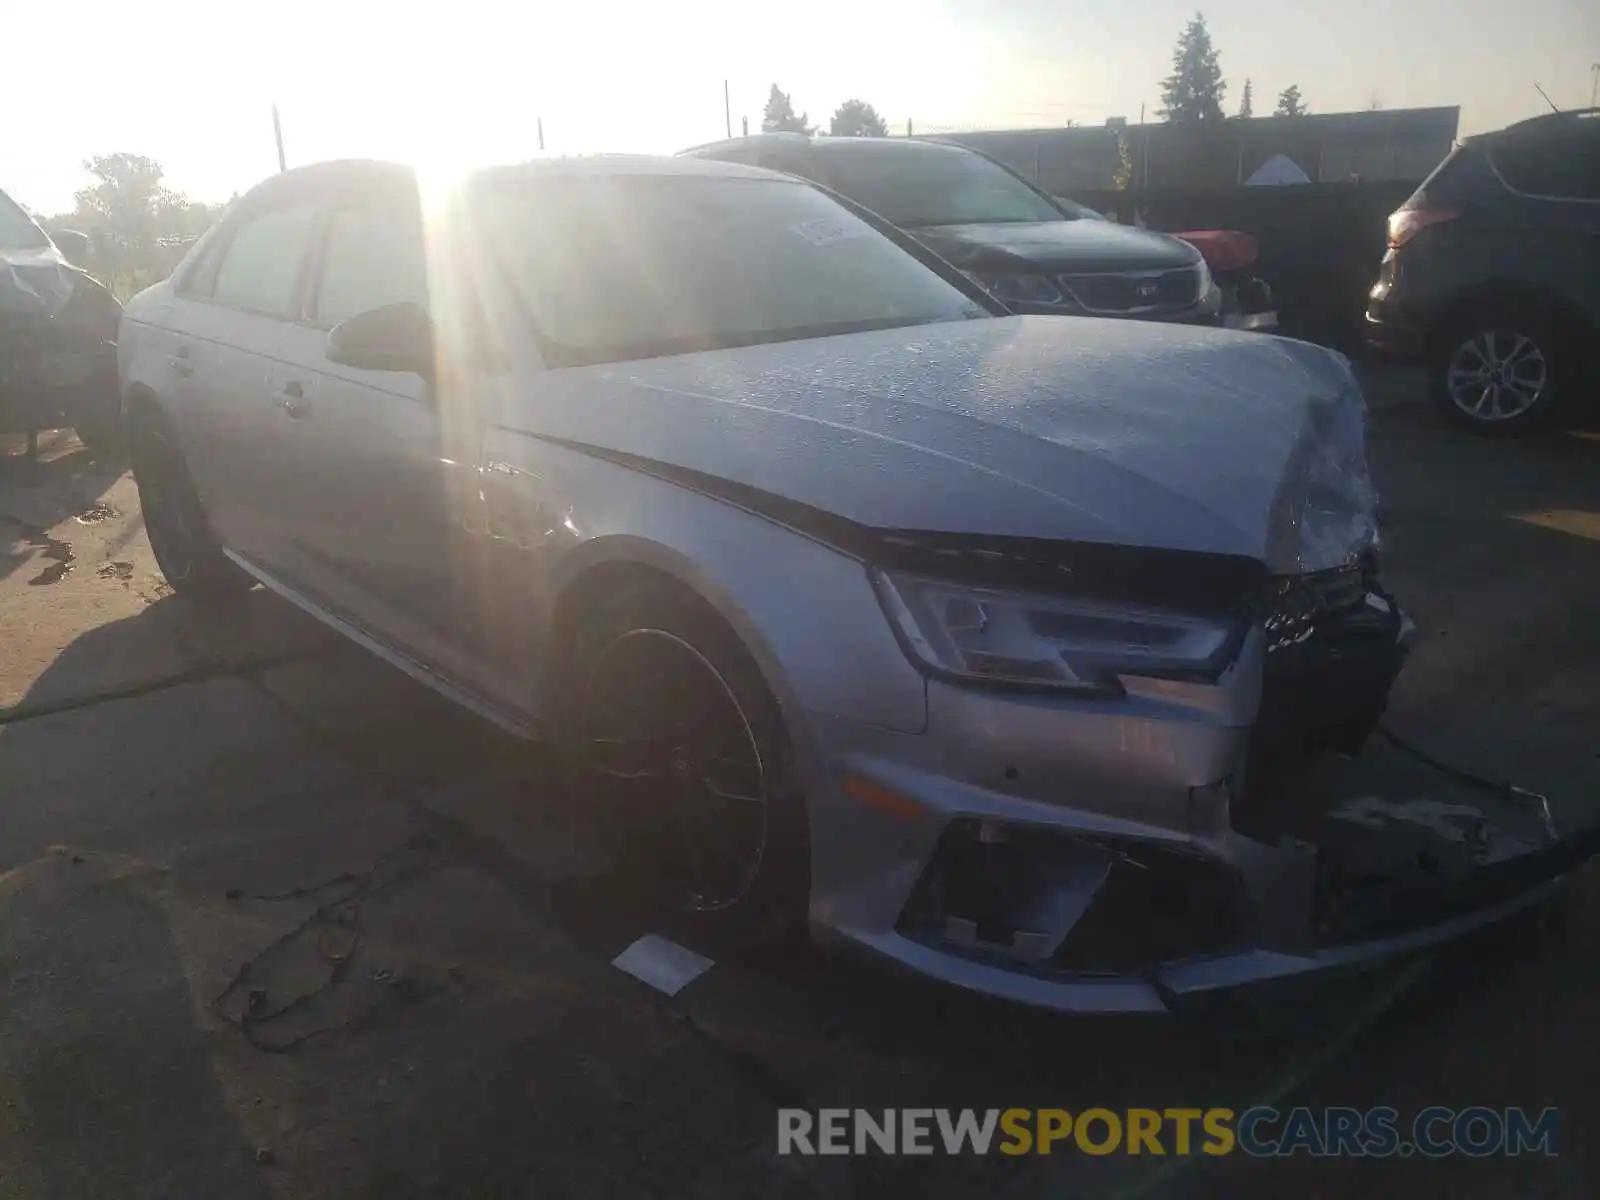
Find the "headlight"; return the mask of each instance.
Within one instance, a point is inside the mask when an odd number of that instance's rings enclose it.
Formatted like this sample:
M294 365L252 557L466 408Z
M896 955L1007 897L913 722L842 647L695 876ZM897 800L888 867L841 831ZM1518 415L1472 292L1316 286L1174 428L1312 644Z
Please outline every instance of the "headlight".
M1002 274L986 272L967 272L968 276L1002 302L1010 302L1052 305L1070 305L1071 301L1051 277L1037 274Z
M1220 292L1206 262L1202 256L1195 266L1197 276L1196 291L1197 300L1205 301L1215 292Z
M872 576L883 606L911 657L931 673L970 682L1117 694L1120 690L1120 674L1213 679L1234 659L1248 623L1195 617L1161 610L980 587L907 574L875 571Z

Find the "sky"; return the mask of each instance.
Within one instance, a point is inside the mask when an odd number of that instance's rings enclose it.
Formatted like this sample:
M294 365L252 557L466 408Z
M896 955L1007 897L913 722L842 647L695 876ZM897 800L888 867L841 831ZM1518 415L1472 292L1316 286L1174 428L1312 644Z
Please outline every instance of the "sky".
M290 166L339 156L389 158L444 169L535 156L541 117L550 153L668 152L724 135L724 79L736 133L743 115L757 128L769 85L776 82L817 122L852 95L872 102L897 131L911 118L918 133L981 127L1043 127L1154 115L1176 38L1194 10L1194 0L1149 0L1130 6L1099 0L805 0L780 4L705 0L641 3L462 0L410 6L374 0L281 0L245 6L186 0L79 0L67 37L46 5L12 6L4 20L7 44L0 88L0 188L41 214L68 210L90 155L128 150L160 161L170 187L211 202L248 188L276 168L270 108L278 104ZM1257 113L1269 111L1278 90L1295 83L1314 112L1459 104L1463 135L1547 111L1533 85L1537 80L1561 108L1588 105L1600 50L1600 3L1591 0L1202 0L1228 86L1225 108L1234 112L1245 76L1252 78Z

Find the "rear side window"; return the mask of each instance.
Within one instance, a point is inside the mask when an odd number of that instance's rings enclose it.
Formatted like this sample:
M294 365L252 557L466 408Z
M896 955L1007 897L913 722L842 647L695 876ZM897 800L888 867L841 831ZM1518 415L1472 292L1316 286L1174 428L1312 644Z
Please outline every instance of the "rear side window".
M227 238L224 232L218 231L201 244L192 264L183 269L176 282L175 289L178 295L192 299L209 300L212 296L220 263L227 246Z
M301 267L309 241L316 210L309 205L278 208L247 219L237 226L220 260L211 297L216 304L286 320L297 317L298 285Z
M1528 195L1571 199L1600 200L1600 119L1579 122L1577 128L1503 139L1489 151L1494 166L1508 185L1517 191Z
M322 268L315 301L315 318L318 325L330 327L357 315L386 306L407 302L427 307L427 275L421 217L415 206L408 209L397 205L378 208L342 208L331 217L322 257Z

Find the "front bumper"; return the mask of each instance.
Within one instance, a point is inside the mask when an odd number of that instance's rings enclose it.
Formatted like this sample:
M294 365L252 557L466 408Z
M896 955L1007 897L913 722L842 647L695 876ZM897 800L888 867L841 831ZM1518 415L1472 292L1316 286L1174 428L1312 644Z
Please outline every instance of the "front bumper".
M1293 685L1324 698L1327 720L1274 728L1253 714L1281 710L1261 631L1252 634L1235 669L1215 686L1149 681L1117 703L979 693L930 682L928 732L917 737L817 720L829 780L813 805L813 929L819 941L864 950L934 979L1007 1000L1070 1012L1165 1012L1226 989L1367 968L1453 939L1540 901L1568 871L1600 850L1600 823L1553 832L1526 808L1441 786L1424 801L1386 799L1369 754L1343 761L1322 751L1353 746L1376 719L1410 634L1398 612L1386 646L1343 659L1342 672ZM1297 754L1320 764L1304 773L1283 769Z
M1382 357L1402 363L1418 362L1423 358L1426 347L1426 328L1422 321L1407 313L1395 293L1397 275L1392 256L1386 257L1379 279L1370 290L1364 317L1364 340L1367 347Z

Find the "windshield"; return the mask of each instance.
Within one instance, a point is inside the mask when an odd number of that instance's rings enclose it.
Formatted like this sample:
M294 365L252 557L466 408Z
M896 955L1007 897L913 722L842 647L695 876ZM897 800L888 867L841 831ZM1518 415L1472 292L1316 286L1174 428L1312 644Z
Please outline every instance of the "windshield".
M0 192L0 251L22 249L42 248L48 245L48 240L26 214L4 192Z
M1011 223L1073 220L1016 177L981 155L952 147L928 145L881 146L841 147L827 157L836 190L894 223L905 227L975 223Z
M495 257L504 263L542 335L552 365L575 365L990 316L989 310L833 200L807 185L775 180L690 177L605 178L504 182L482 197L475 220L491 240Z

